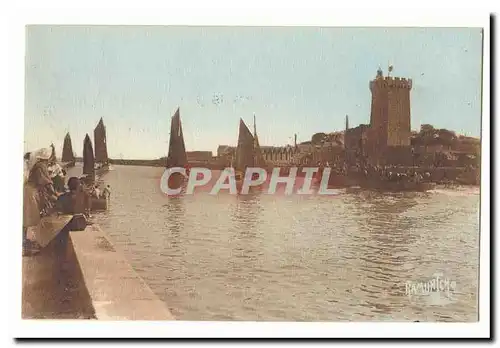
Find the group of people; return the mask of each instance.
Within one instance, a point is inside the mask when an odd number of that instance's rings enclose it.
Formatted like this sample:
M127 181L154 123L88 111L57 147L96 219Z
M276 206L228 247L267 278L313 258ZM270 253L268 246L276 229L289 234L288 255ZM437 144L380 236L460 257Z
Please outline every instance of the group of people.
M387 165L388 166L376 165L372 165L363 161L357 161L354 166L349 169L347 164L339 165L333 163L318 161L316 165L322 169L327 168L331 168L332 172L341 175L348 175L349 172L356 172L367 178L379 178L384 181L396 182L409 181L416 182L429 181L431 177L430 172L421 173L409 168L403 172L397 170L395 166Z
M90 185L90 195L95 198L101 199L102 198L109 198L111 194L110 185L105 186L104 189L101 190L100 186L97 183L93 185Z
M430 172L421 173L411 169L408 169L404 172L396 171L395 167L389 166L372 165L368 165L361 169L365 177L379 177L382 181L397 182L404 182L406 181L419 183L423 181L428 181L430 178Z
M41 247L33 240L28 238L28 230L38 226L42 217L55 213L72 214L84 214L89 216L91 207L91 201L92 197L101 198L109 198L111 192L108 184L100 193L99 186L94 184L93 179L85 176L81 177L70 177L67 184L67 190L64 184L65 180L66 172L61 166L51 159L51 151L48 147L31 153L27 153L24 157L25 168L24 173L23 228L23 250L26 252L36 253Z

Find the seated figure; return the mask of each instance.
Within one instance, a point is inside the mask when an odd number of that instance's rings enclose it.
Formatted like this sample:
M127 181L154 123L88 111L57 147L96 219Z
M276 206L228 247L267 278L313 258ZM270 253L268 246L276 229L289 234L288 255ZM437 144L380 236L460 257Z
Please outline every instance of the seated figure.
M63 168L57 163L55 162L51 162L48 167L49 173L51 178L53 182L54 188L56 192L64 192L64 182L65 172Z
M102 196L104 198L105 198L109 199L111 194L111 190L110 185L108 185L103 189Z
M86 209L87 202L86 195L81 186L80 181L77 177L71 177L68 182L68 191L63 194L59 196L57 203L57 210L64 214L70 214L85 213Z
M95 198L100 198L100 189L98 184L95 184L93 187L92 192L92 196Z

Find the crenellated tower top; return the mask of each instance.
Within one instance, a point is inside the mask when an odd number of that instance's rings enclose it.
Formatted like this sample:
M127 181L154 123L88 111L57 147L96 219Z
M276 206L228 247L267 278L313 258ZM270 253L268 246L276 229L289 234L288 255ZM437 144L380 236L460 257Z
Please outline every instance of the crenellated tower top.
M385 77L377 75L376 79L369 82L369 85L371 92L375 86L382 89L389 88L393 88L412 89L412 79L403 78L397 77L385 76Z

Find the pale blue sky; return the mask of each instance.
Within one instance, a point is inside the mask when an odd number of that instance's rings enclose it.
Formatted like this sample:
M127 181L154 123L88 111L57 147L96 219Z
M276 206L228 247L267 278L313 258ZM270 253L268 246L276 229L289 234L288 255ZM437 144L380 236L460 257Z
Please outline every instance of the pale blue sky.
M368 85L380 65L386 74L388 62L394 65L393 75L413 78L411 97L412 129L418 129L423 122L474 136L480 135L481 85L481 29L401 28L210 27L189 27L31 26L27 28L26 61L25 151L55 143L59 156L65 133L70 131L74 150L81 155L85 132L93 136L93 129L102 116L107 127L109 156L116 158L155 158L167 155L170 118L179 105L187 150L215 150L219 144L235 144L237 140L238 121L241 116L251 127L254 111L257 117L257 126L261 145L282 145L293 142L293 134L297 132L299 141L308 141L314 132L344 129L345 115L349 115L351 126L369 122L371 98ZM214 95L223 95L222 101L216 105L213 101Z

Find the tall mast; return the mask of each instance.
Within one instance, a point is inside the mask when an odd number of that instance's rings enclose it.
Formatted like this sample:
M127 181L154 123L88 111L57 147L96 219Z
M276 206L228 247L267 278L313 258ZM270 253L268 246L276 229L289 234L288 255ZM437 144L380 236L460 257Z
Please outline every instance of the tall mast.
M51 152L50 161L54 161L55 163L56 159L55 147L53 143L52 142L50 146L51 148Z
M253 116L254 122L254 139L256 136L256 117L254 112Z

